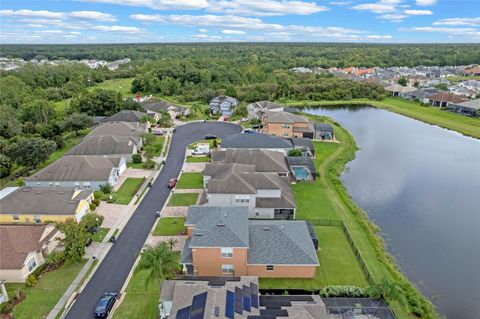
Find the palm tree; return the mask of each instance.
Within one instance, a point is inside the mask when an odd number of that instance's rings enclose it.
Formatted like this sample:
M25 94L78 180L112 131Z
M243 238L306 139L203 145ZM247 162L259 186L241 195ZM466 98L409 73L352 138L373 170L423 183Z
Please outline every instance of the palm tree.
M176 239L172 238L171 238L167 240L168 245L170 246L170 250L173 250L173 247L179 242Z
M176 273L179 269L178 257L176 253L171 250L166 242L162 242L156 246L145 250L135 271L149 271L145 281L145 289L152 282L157 284L166 279L173 279Z

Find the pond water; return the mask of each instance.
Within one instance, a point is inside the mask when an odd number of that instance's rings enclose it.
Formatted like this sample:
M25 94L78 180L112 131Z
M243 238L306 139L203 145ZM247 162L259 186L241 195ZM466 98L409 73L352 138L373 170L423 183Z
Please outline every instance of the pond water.
M367 107L329 107L325 108L308 108L303 111L313 114L329 116L346 128L354 137L359 148L356 159L349 163L341 179L356 203L363 208L381 229L389 250L396 258L402 270L434 303L440 312L450 318L480 318L480 141L460 134L383 110Z

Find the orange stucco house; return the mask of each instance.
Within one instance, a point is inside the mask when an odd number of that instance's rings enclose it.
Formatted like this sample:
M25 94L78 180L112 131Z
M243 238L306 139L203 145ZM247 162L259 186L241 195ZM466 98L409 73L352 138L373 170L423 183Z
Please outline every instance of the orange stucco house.
M209 276L246 276L296 278L314 278L319 263L315 244L315 239L311 237L306 221L270 220L248 220L248 207L238 207L190 206L185 224L187 228L188 238L182 251L180 262L183 266L184 273L188 275Z

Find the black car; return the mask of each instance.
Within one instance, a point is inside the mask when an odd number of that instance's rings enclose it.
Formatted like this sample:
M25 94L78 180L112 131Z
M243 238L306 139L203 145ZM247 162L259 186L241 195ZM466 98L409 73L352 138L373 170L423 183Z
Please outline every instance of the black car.
M100 299L97 304L94 314L95 318L104 318L108 317L113 306L116 301L117 297L117 293L115 292L106 292Z
M205 140L207 140L216 139L217 137L217 136L212 134L209 134L205 135Z

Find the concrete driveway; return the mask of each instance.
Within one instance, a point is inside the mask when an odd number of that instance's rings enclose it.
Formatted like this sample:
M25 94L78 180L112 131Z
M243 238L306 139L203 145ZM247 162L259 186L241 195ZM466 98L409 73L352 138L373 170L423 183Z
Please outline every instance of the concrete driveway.
M132 213L132 210L135 210L136 206L130 206L114 204L107 203L102 201L97 208L96 213L103 216L104 220L101 227L108 228L112 228L117 227L120 221L123 220L126 215Z
M118 237L117 241L110 250L84 289L77 297L75 302L65 317L71 319L79 319L92 318L95 307L100 297L107 291L120 291L157 218L155 212L161 210L171 190L167 186L168 177L178 176L182 167L186 147L193 142L204 139L205 135L210 134L216 135L222 139L229 135L242 132L242 128L234 124L218 122L194 122L177 127L172 139L168 158L159 176L134 213Z

